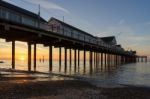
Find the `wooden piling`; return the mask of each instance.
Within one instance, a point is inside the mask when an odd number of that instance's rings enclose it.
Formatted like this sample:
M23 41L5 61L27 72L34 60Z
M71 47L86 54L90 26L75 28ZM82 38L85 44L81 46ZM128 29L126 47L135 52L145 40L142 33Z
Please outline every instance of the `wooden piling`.
M71 47L70 49L70 67L71 69L72 61L72 56Z
M101 53L101 66L103 69L103 53Z
M84 74L86 71L86 50L84 48L83 57L83 66L84 64L83 69Z
M90 52L90 56L89 54L90 58L90 73L92 73L93 69L93 62L92 64L93 58L93 54L91 50Z
M80 50L78 50L78 67L79 69L80 61Z
M61 69L61 46L59 49L59 65Z
M64 70L66 73L67 67L67 48L65 48L65 59L64 66L65 66Z
M31 44L32 43L28 42L28 71L31 71Z
M12 69L15 69L15 41L12 41Z
M147 55L145 58L145 62L147 62Z
M105 69L107 65L107 54L105 52Z
M118 63L118 55L115 55L115 64L117 67Z
M74 68L76 72L76 49L74 49L74 65L75 67Z
M34 71L36 71L36 43L34 43Z
M108 52L107 57L108 69L110 66L110 54Z
M49 71L52 71L52 45L50 45L49 48Z
M98 52L96 52L96 69L98 66Z
M61 62L62 64L61 60L62 62L61 56L62 58L61 54L62 55L61 51L61 47L59 47L59 71L61 71Z

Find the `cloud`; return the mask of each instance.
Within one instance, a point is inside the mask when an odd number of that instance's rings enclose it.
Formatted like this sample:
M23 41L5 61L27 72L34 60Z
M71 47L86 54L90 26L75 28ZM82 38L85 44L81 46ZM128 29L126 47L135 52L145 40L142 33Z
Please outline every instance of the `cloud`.
M68 10L58 5L47 0L24 0L24 1L34 4L39 5L39 3L41 7L48 10L55 9L53 10L58 10L62 11L66 13L70 13Z
M126 20L122 19L118 22L118 25L121 25L125 23L125 21Z

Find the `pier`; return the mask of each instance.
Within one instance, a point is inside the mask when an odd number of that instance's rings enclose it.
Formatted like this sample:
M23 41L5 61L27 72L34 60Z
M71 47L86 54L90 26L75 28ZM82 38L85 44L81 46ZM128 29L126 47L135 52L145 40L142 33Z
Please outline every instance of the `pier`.
M12 42L12 69L15 69L15 41L17 41L26 42L28 46L28 71L32 71L31 66L31 53L32 47L30 46L34 45L34 70L39 67L37 67L36 64L36 53L36 45L39 44L43 44L44 46L49 48L49 71L53 71L53 47L58 48L59 50L59 65L58 67L61 71L62 61L62 49L64 49L64 71L66 71L70 66L70 68L74 66L74 71L77 72L77 68L80 68L81 54L82 51L83 53L83 64L84 70L86 67L86 62L89 61L91 71L96 67L101 66L101 68L109 68L112 66L117 66L123 64L139 62L147 62L147 57L145 56L140 56L136 55L136 51L126 51L121 45L117 44L117 42L115 38L115 36L103 37L97 37L66 23L55 18L51 18L48 22L38 15L3 1L0 1L0 38L4 39L8 42ZM69 66L67 63L69 57ZM89 57L89 60L87 60L87 57ZM72 61L72 60L74 61L74 65ZM75 57L72 59L72 56ZM87 54L88 52L89 56Z

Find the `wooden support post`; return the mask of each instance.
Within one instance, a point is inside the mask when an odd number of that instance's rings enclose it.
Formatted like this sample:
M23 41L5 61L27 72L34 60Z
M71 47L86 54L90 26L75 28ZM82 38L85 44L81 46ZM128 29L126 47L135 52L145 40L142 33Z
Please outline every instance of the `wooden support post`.
M137 62L136 57L135 55L134 57L134 62L136 63Z
M98 66L98 53L96 51L96 69Z
M129 57L127 55L127 63L129 63Z
M97 64L99 68L99 66L100 56L98 55L100 55L98 51L97 56Z
M72 58L71 47L70 49L70 67L71 69L72 62Z
M76 72L76 49L74 49L74 64L75 68L74 66Z
M12 69L15 69L15 41L12 41Z
M111 66L111 54L109 54L109 66Z
M80 61L80 50L78 50L78 67L79 69Z
M62 64L61 60L62 62L61 57L62 57L61 54L62 56L61 51L61 47L59 47L59 71L61 71L61 62Z
M108 68L110 67L110 54L107 54L107 58Z
M36 43L34 43L34 71L36 71Z
M91 67L91 51L89 51L89 64Z
M94 58L93 60L94 64L94 68L96 64L96 52L92 52L94 53Z
M101 67L103 67L103 53L101 53Z
M120 55L118 55L118 64L120 65L121 62Z
M98 58L99 53L97 51L96 56L96 69L98 66L98 64L99 60L98 62L99 56Z
M105 52L105 69L107 65L107 54Z
M91 52L91 65L93 68L93 52Z
M125 55L125 63L127 63L127 57Z
M59 65L61 69L61 46L59 49Z
M123 64L122 54L121 56L120 54L120 64Z
M126 57L122 56L123 60L123 65L125 62L125 58Z
M118 66L120 63L120 56L119 55L117 56L118 60L117 58L118 62Z
M92 62L93 54L90 50L90 73L92 73L93 69L93 63Z
M28 71L31 71L31 44L32 43L28 42Z
M65 48L65 60L64 64L65 68L64 69L66 73L67 67L67 48Z
M52 71L52 45L50 45L49 48L49 71Z
M97 52L95 52L95 68L97 65Z
M114 64L115 60L114 53L112 56L112 66L116 65Z
M113 54L111 54L111 60L110 58L111 62L111 66L113 66Z
M119 56L115 55L115 64L117 67L118 63L118 57Z
M123 54L122 59L124 65L125 63L125 58Z
M86 60L86 52L84 48L84 55L83 53L84 57L84 68L85 70Z
M128 55L127 57L127 63L131 62L130 61L130 59Z
M98 51L98 66L99 68L100 58L100 53Z

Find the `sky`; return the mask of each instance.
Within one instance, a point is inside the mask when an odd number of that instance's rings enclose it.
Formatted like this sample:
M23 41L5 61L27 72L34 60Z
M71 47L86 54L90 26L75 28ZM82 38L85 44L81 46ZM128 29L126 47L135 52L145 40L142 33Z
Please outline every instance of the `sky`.
M38 13L38 5L40 4L41 10L40 8L41 16L47 21L52 17L59 18L57 19L63 20L63 15L64 17L64 21L89 33L100 37L109 36L113 35L116 36L117 42L117 43L123 45L121 46L127 50L136 50L138 55L145 55L150 56L150 43L149 45L150 39L150 12L149 14L150 8L150 0L3 0L8 2L28 10L34 12L34 13ZM0 51L3 52L4 56L10 57L11 55L10 45L12 44L7 43L6 45L4 40L1 40L0 44L2 45ZM26 43L24 43L18 42L17 45L18 51L17 50L18 55L17 56L21 57L26 56L27 47L26 49ZM45 48L41 45L38 46L38 47L40 56L44 55L41 53L40 52L46 51L48 54L47 48ZM19 50L20 49L24 49L24 51L22 52L18 52ZM9 48L8 51L6 52L5 48ZM9 54L4 54L4 53L8 53Z

